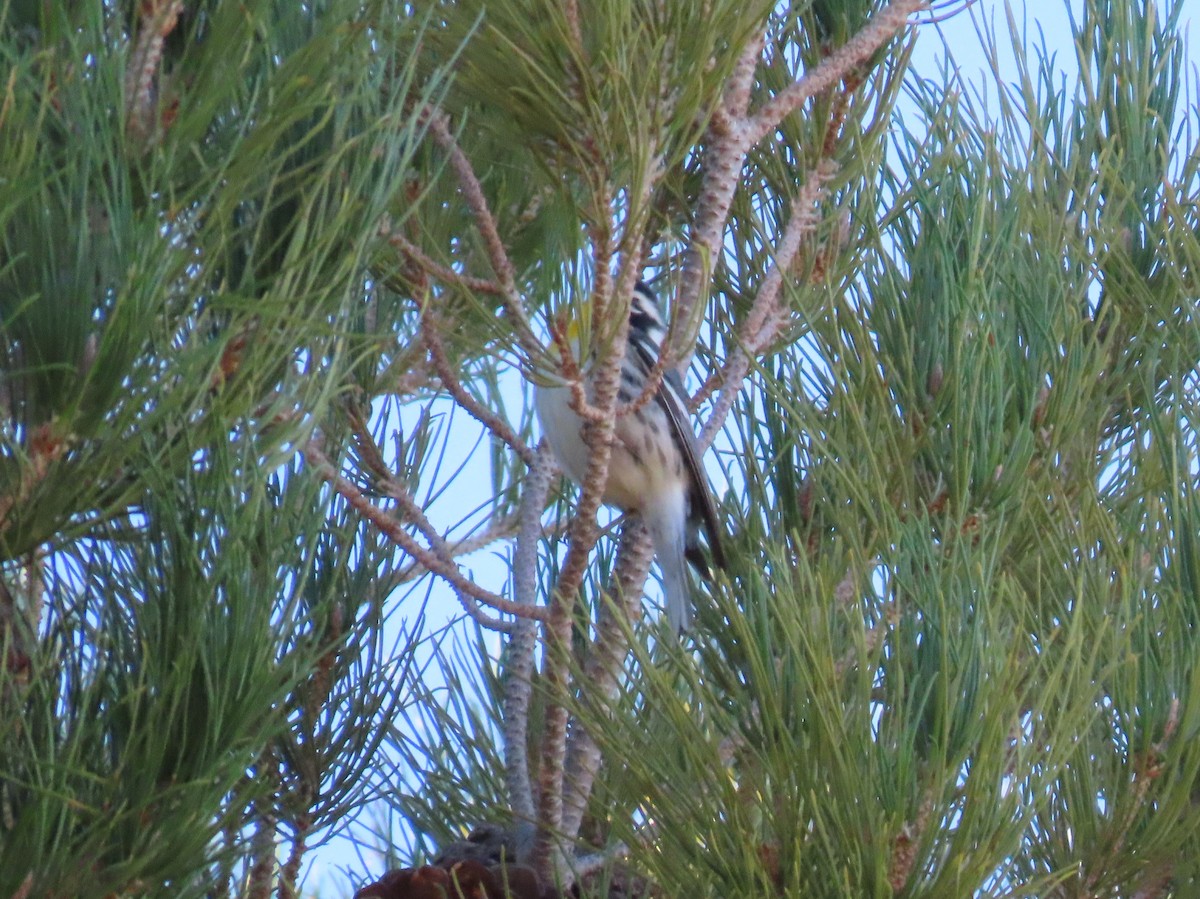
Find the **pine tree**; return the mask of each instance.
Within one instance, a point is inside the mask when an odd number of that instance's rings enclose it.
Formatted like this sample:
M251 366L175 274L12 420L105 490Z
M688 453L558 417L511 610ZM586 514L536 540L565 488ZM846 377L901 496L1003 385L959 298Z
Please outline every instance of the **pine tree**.
M0 107L0 639L0 895L294 895L311 843L372 813L365 801L382 793L398 829L384 849L400 869L362 895L407 896L440 881L449 895L553 894L575 883L587 896L1191 896L1197 889L1197 678L1196 328L1200 151L1179 30L1182 6L1091 0L1073 8L1078 79L1016 25L980 35L993 57L1012 44L1020 76L987 101L954 69L911 71L913 32L956 10L914 1L776 2L189 3L161 1L90 6L14 2L0 8L7 84ZM730 568L697 590L698 624L680 641L657 618L649 539L637 520L597 517L616 402L600 391L584 488L563 482L530 417L532 384L579 374L562 357L567 319L588 320L582 340L612 384L630 288L644 276L671 307L668 363L686 371L718 486ZM429 591L448 586L465 614L448 628Z
M356 368L379 354L387 300L370 295L369 271L388 249L379 229L384 219L404 220L403 175L420 140L415 106L435 100L438 80L429 72L414 91L413 25L381 4L185 3L167 1L117 4L6 3L0 6L4 83L0 117L0 697L0 896L259 895L294 889L307 840L359 804L383 730L401 695L382 629L385 575L395 567L391 543L330 498L327 482L306 468L298 451L325 436L336 445L355 402ZM275 872L276 843L290 842L283 872Z

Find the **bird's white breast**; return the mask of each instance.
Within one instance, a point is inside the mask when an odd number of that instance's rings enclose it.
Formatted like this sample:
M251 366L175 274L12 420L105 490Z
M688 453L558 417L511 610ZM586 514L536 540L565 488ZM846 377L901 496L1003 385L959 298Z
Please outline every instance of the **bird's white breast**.
M639 420L639 412L618 417L605 488L602 501L625 511L645 511L650 506L682 492L687 482L682 463L671 443L669 429L651 402L642 409L643 417ZM535 407L544 432L562 468L574 482L581 484L585 478L588 460L588 447L581 436L582 420L570 407L570 388L539 386L536 390ZM645 426L645 417L659 418L659 426L653 430Z

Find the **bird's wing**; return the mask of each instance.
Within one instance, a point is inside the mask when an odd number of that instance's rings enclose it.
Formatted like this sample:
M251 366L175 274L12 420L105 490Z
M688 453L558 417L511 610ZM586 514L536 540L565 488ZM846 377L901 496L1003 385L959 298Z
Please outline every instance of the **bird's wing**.
M695 435L691 427L687 407L687 398L682 379L674 369L664 372L655 400L666 413L675 443L681 448L691 487L690 496L694 505L693 514L698 511L702 518L714 564L723 569L727 566L721 543L720 525L712 494L698 455ZM636 354L636 360L647 374L656 365L659 349L652 340L631 333L629 338L630 346Z

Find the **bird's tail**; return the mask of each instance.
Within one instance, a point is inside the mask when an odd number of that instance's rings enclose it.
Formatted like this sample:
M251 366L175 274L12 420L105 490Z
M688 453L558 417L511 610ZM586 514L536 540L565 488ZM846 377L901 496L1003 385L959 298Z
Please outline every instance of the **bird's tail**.
M686 542L686 526L682 515L668 514L656 516L647 522L652 534L657 559L662 575L668 621L676 634L689 630L692 622L691 586L685 560Z

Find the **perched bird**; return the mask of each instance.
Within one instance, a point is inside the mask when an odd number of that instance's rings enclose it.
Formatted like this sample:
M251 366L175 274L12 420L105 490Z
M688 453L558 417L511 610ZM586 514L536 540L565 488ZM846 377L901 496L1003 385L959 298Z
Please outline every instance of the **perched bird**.
M690 423L682 379L675 369L665 370L652 401L616 419L614 440L602 500L606 504L640 516L652 536L665 591L667 619L678 634L690 627L692 612L686 558L703 571L703 556L696 538L701 525L705 530L712 561L719 567L725 567L716 508L701 465L695 436ZM667 330L652 292L644 282L636 283L630 302L628 338L620 371L618 406L635 402L640 396L661 352ZM559 384L537 387L535 402L540 424L561 467L574 482L583 483L586 472L589 450L581 435L582 421L570 407L570 388ZM589 369L594 363L594 356L583 362L586 393L592 397Z

